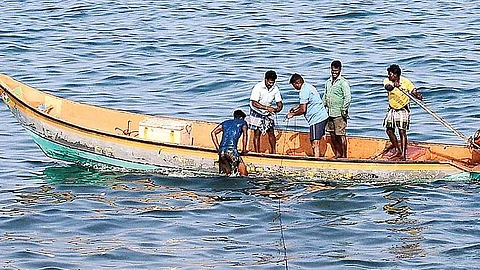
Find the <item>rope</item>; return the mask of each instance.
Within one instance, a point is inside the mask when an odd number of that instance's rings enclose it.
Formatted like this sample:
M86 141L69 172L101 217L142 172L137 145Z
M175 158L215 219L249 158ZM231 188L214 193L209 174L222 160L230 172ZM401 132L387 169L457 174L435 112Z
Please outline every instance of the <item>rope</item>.
M284 253L284 255L285 269L288 270L288 262L286 245L285 240L283 228L283 225L281 215L281 198L279 198L278 203L278 219L280 224L281 238L281 242L283 247Z
M284 137L283 143L282 156L286 154L285 152L286 144L286 136L284 131L283 138ZM287 121L286 126L284 130L285 131L286 131L288 130L289 126L289 119L285 120ZM281 160L280 164L281 168L283 168L283 164L284 158L281 158Z
M296 140L297 138L300 143L300 134L296 134L299 136L294 140L294 155L296 155L296 148L297 150L296 144ZM297 120L295 117L294 122L294 131L297 132L298 132L297 127Z

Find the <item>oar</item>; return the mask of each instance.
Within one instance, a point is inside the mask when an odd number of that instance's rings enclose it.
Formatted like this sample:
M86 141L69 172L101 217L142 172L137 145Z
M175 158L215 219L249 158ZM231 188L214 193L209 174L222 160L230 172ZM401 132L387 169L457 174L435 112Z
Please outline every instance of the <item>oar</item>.
M399 88L399 89L419 106L431 115L442 124L449 129L468 144L472 144L476 146L477 147L479 147L476 143L472 141L462 133L454 128L452 125L443 119L437 114L430 109L422 102L414 97L407 91L401 88Z

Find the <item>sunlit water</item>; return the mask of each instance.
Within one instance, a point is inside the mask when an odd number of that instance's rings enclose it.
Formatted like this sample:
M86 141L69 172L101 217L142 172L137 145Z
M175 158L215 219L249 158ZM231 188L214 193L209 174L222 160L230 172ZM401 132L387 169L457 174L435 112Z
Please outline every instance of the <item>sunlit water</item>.
M0 46L1 72L53 94L83 102L142 113L216 121L229 118L234 107L246 110L251 88L268 69L275 69L279 75L278 83L288 109L297 102L297 94L288 84L289 76L295 72L303 74L306 80L322 88L332 59L341 59L344 65L343 73L351 83L353 99L348 133L354 135L386 137L381 124L388 101L381 84L390 63L398 63L423 94L427 105L468 137L479 127L478 98L480 75L480 7L476 1L411 1L407 3L376 1L302 1L272 3L265 1L5 1L0 2ZM243 268L274 269L474 269L480 267L480 205L479 184L463 175L430 183L395 185L340 185L327 182L275 179L210 178L185 175L149 175L90 171L56 162L45 157L2 104L0 108L0 158L2 165L0 172L0 264L7 269L57 268L62 269L159 269ZM463 142L420 108L413 106L413 126L408 137L413 140L458 143ZM305 129L305 122L300 119L283 122L286 108L277 119L282 128Z

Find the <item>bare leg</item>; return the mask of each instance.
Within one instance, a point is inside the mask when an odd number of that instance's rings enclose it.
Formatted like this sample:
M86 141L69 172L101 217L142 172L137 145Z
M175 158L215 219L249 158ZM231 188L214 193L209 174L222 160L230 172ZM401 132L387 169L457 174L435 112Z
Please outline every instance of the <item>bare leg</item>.
M338 144L338 139L334 132L332 131L330 131L331 146L335 156L337 158L341 156L341 152L339 150Z
M386 131L389 138L396 151L396 155L395 153L394 157L399 157L402 155L402 151L400 147L396 136L393 128L387 128L387 130Z
M407 135L406 130L400 129L399 131L401 144L402 156L402 160L406 160L407 142Z
M341 146L340 150L341 148L341 156L342 158L346 158L347 156L347 139L345 135L341 135L340 137L339 135L340 143L339 145Z
M241 176L248 176L248 171L246 166L244 162L242 161L244 160L241 160L238 166L238 171Z
M276 140L273 127L267 131L269 143L270 145L270 152L271 154L275 154L276 152Z
M224 157L220 157L219 160L219 172L222 173L227 174L225 175L230 175L232 171L232 169L228 160Z
M254 136L253 140L254 150L256 152L260 152L260 137L261 133L260 130L254 130Z
M320 140L315 140L311 141L313 153L315 157L320 157Z

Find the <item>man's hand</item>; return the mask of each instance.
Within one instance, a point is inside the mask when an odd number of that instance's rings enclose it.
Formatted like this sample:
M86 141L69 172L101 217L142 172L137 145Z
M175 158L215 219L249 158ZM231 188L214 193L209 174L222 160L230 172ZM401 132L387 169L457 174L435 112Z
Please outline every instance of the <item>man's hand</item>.
M268 106L267 107L266 109L271 113L276 113L276 109L272 107Z
M385 87L386 90L390 92L391 91L395 88L394 87L392 84L386 84Z
M416 90L418 89L414 89L412 92L413 96L418 99L421 100L423 99L423 97L421 93Z

